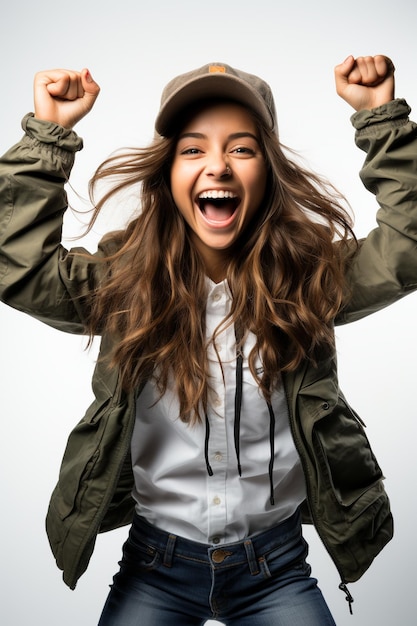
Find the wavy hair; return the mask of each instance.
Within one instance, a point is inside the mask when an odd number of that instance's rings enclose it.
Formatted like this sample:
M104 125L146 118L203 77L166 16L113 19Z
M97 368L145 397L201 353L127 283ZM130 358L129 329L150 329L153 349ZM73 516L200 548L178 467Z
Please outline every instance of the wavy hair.
M117 179L117 183L99 199L95 206L91 226L104 206L119 192L137 186L140 190L141 214L129 223L126 229L108 234L103 241L113 252L103 260L109 265L106 277L93 295L88 330L91 336L98 332L112 333L116 338L111 365L119 367L124 388L132 391L151 374L155 375L161 395L172 381L179 399L181 419L193 423L203 417L207 406L209 386L205 321L207 287L203 262L193 244L186 223L174 203L170 189L170 172L178 135L171 137L158 137L146 149L134 149L107 159L97 170L90 183L90 193L93 201L98 182L107 179ZM231 312L225 323L235 324L240 350L249 331L256 335L256 343L249 357L249 367L267 400L281 372L295 370L306 359L316 363L318 353L334 349L333 321L342 305L345 292L343 249L354 238L350 216L336 190L296 163L272 132L253 114L258 128L260 145L267 165L266 196L256 216L232 249L226 275L232 298ZM255 363L258 355L262 358L263 373L257 373Z

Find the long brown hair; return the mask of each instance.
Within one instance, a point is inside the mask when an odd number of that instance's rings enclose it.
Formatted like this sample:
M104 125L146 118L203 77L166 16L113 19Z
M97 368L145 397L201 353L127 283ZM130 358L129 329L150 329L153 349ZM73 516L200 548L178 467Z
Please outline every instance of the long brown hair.
M116 336L111 366L119 366L124 387L131 391L153 372L162 395L171 379L179 398L181 420L193 422L201 418L206 408L209 388L206 351L205 316L207 288L203 263L190 238L187 225L173 202L170 190L170 170L176 145L176 136L168 138L157 137L148 148L131 150L120 156L112 156L98 168L90 184L91 198L99 182L110 177L119 180L95 205L92 224L102 208L119 192L133 186L140 186L141 213L125 230L111 233L105 238L115 251L105 259L108 266L106 278L93 295L89 331L92 336L99 330ZM239 339L237 349L241 348L248 332L256 334L257 342L249 357L250 368L267 400L280 372L294 370L306 359L314 361L319 351L334 349L333 319L342 305L344 294L344 273L342 248L353 236L350 217L335 190L327 188L319 177L307 171L286 154L276 134L264 127L261 121L254 115L259 131L259 139L268 170L267 190L262 207L233 249L227 269L227 280L232 296L232 307L227 323L234 323ZM256 373L255 362L259 354L263 363L263 374Z

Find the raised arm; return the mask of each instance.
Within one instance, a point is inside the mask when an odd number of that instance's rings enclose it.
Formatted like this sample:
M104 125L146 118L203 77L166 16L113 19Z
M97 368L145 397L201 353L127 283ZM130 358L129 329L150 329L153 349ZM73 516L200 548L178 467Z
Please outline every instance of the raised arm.
M88 314L84 298L94 286L96 267L93 256L86 254L70 254L61 244L62 221L67 205L65 186L72 168L76 151L81 149L82 141L71 128L92 108L100 89L86 69L81 71L53 70L37 73L34 86L35 115L29 114L23 120L24 137L0 159L0 299L7 304L57 328L70 332L82 333L85 329L85 321Z
M367 155L360 174L363 184L371 193L375 194L378 207L376 217L378 226L359 242L358 250L353 248L346 271L347 287L347 300L335 323L350 322L382 309L417 289L417 125L409 119L410 108L404 99L394 99L394 66L391 60L382 55L372 57L360 57L355 59L351 56L335 68L336 88L338 94L356 110L351 119L356 131L355 139L357 144Z

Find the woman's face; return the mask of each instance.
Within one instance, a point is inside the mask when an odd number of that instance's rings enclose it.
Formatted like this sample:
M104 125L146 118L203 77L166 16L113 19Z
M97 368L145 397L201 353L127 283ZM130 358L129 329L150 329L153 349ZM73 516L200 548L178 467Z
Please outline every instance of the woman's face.
M208 275L215 280L221 280L224 276L224 261L229 257L231 248L259 208L264 197L267 175L265 162L259 145L257 128L252 117L244 107L233 103L218 103L202 109L187 122L179 136L171 169L171 191L176 205L192 231L192 238L205 263Z

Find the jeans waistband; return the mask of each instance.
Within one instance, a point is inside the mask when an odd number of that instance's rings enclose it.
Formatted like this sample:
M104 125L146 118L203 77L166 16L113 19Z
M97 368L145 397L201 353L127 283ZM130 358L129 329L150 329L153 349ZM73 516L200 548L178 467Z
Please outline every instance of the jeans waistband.
M245 561L249 562L251 572L255 574L259 569L258 562L259 558L282 546L298 542L301 538L301 516L298 509L293 515L277 525L265 531L255 534L240 541L216 545L202 543L187 539L164 531L150 524L139 516L135 515L131 531L131 537L133 541L144 542L162 555L164 565L170 566L174 557L182 558L201 562L216 568L228 567L240 564Z

